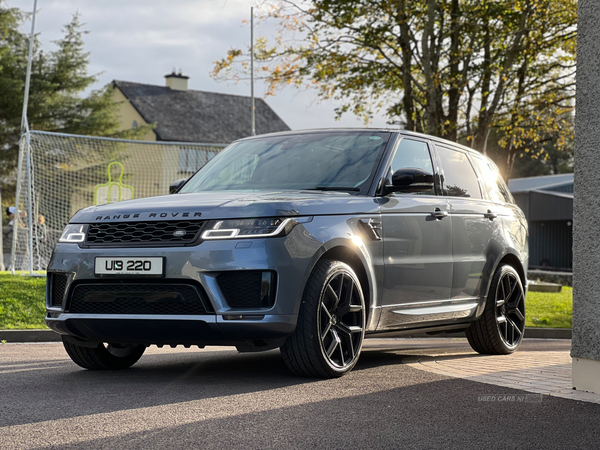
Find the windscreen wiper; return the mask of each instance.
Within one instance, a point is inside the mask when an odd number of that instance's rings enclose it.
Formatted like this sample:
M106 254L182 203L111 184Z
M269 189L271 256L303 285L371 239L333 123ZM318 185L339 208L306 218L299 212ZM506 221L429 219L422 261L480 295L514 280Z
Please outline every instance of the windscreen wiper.
M302 190L313 190L332 191L360 191L360 188L356 187L345 187L325 186L318 186L316 187L304 189Z

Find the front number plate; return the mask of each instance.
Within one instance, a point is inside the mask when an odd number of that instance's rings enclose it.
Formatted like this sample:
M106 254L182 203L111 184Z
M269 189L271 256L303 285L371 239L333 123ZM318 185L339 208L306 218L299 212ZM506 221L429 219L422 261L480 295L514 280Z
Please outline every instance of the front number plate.
M95 275L146 275L163 276L163 257L149 257L145 258L135 257L95 257Z

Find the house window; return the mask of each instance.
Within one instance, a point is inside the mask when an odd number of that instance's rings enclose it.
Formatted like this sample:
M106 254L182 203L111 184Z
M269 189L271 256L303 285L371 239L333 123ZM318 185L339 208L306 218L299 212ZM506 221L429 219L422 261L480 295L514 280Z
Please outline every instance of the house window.
M216 152L191 148L179 148L179 171L192 174L202 167L216 155Z
M132 123L132 128L134 129L138 127L138 122L135 120L133 120Z

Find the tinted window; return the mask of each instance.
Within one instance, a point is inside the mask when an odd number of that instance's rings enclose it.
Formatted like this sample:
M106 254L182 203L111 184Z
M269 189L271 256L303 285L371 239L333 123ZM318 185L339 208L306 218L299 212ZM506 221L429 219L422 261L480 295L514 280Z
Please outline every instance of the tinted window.
M369 187L378 163L391 134L380 132L322 132L320 133L273 136L245 140L234 144L223 151L202 168L184 187L181 192L192 192L226 190L318 189L325 188L355 191L365 194Z
M442 166L444 173L444 185L445 195L459 197L468 197L477 199L481 199L482 197L477 177L473 168L466 154L462 152L454 150L444 147L436 146L440 157Z
M511 203L512 199L507 189L497 168L488 161L482 158L475 157L473 160L480 172L481 176L481 180L491 200L500 203Z
M433 167L427 143L409 139L402 139L391 163L391 171L392 173L400 169L407 168L419 168L433 175ZM435 194L433 189L429 191L421 192L418 194L433 195Z

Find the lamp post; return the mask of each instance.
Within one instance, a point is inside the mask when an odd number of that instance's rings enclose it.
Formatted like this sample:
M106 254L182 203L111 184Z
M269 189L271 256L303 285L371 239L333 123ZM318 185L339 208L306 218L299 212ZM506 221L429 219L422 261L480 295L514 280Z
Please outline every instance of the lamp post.
M250 69L251 73L251 131L253 136L256 135L255 124L255 108L254 85L254 27L253 22L254 15L253 13L254 7L251 7L251 43L250 47L251 59Z

